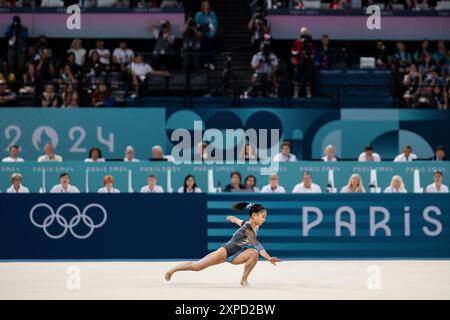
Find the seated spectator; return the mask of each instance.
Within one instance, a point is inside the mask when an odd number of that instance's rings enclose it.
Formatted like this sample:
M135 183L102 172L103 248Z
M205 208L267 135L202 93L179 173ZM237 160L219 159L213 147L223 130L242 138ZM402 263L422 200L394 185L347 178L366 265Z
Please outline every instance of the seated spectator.
M244 181L245 185L245 189L251 192L255 193L259 193L260 191L256 184L257 182L256 177L252 175L250 175L246 177Z
M64 5L64 1L60 0L42 0L41 3L41 7L63 7Z
M434 156L429 160L440 161L448 161L449 159L450 158L446 157L446 150L444 146L437 146L435 149L435 151Z
M170 76L169 71L162 71L154 70L148 63L144 63L144 59L142 55L138 54L134 59L135 60L131 63L129 71L133 80L133 85L136 92L138 93L139 89L139 84L148 82L148 75L155 76L161 76L166 77Z
M291 3L291 7L297 10L299 10L304 9L304 5L303 0L292 0Z
M99 59L100 63L104 65L106 69L109 69L111 54L110 50L104 47L104 40L97 40L96 43L96 48L90 50L89 53L89 57L94 53L92 52L97 52L99 56Z
M195 21L197 25L198 29L202 34L202 43L201 48L203 55L203 63L206 68L212 70L216 70L213 62L214 58L215 46L215 40L218 28L218 20L215 12L210 10L210 5L209 1L202 1L201 6L201 10L195 14Z
M15 105L16 101L16 96L12 91L8 89L8 85L7 84L4 80L0 80L0 107L3 106L11 106Z
M208 147L209 143L204 141L203 142L199 142L197 145L196 150L194 157L195 162L196 161L200 161L202 162L206 160L210 160L210 158L206 149Z
M91 92L91 106L98 107L110 107L114 105L114 100L110 97L110 93L107 86L105 82L99 82L95 87L94 91Z
M174 52L175 35L172 32L171 25L170 21L162 21L160 26L153 25L150 29L156 41L155 45L153 49L153 57L152 62L157 68L161 68L168 69L172 64L172 55Z
M200 188L197 186L196 181L194 176L190 174L189 174L185 177L183 186L182 186L178 189L178 193L200 193L202 192Z
M317 51L315 52L315 56L314 58L316 66L321 69L328 69L332 67L333 59L332 52L329 46L329 36L327 35L323 35L321 39L321 45Z
M269 177L269 184L265 186L261 189L261 193L286 193L285 189L284 187L279 185L279 179L278 175L274 174Z
M265 35L270 34L270 26L268 21L266 17L266 11L261 8L257 8L250 20L248 24L248 28L251 33L251 43L253 46L255 53L260 49L261 42L265 40Z
M164 190L161 186L157 185L157 179L155 175L152 174L148 176L147 185L142 187L140 191L142 193L163 193L164 191Z
M89 157L84 160L84 162L105 162L106 160L102 157L102 153L100 149L97 147L92 147L89 152Z
M49 48L47 38L43 35L41 35L36 41L34 45L29 47L28 54L30 58L30 62L35 63L39 61L43 57L42 52L43 54L43 49L47 49L48 57L53 57L52 50Z
M78 107L79 105L79 99L77 91L75 90L75 86L72 84L68 84L64 89L63 93L61 95L61 100L62 102L61 107L63 108L67 108Z
M329 6L329 9L334 10L342 10L347 8L348 6L349 8L349 1L347 0L332 0Z
M417 155L413 153L412 152L412 147L408 145L403 148L403 152L399 155L395 157L394 162L409 162L415 160L417 160Z
M449 191L448 186L444 185L442 181L443 181L443 175L441 171L435 171L433 174L434 182L426 187L424 192L427 193L449 193Z
M53 59L51 52L47 47L41 47L38 52L37 60L36 65L36 73L38 78L40 82L50 82L54 80L57 76L57 71Z
M318 185L312 182L312 177L311 173L307 172L304 172L302 182L298 184L293 188L292 193L322 193L321 187Z
M324 151L325 155L325 156L321 158L324 162L334 162L338 161L338 157L335 156L335 149L333 145L329 145L327 146L326 146Z
M309 98L312 96L313 88L315 84L315 73L316 73L314 60L315 50L312 38L308 28L302 27L299 33L299 38L295 40L291 49L291 63L294 69L294 98L304 95Z
M374 152L374 150L372 146L369 145L365 147L364 152L359 155L358 160L360 162L380 162L381 160L381 158L379 154Z
M448 50L447 52L446 46L444 41L438 41L437 47L437 51L433 53L433 59L437 66L440 68L448 61L449 57Z
M19 173L14 173L11 175L11 179L12 185L6 191L6 193L29 193L29 189L21 184L22 180L22 175Z
M79 189L77 187L70 184L70 177L68 173L65 172L60 175L60 183L56 185L51 188L50 193L80 193Z
M63 158L55 153L54 150L53 144L49 142L45 144L44 149L44 155L39 156L37 160L37 162L62 162L63 160Z
M405 89L405 91L403 95L404 102L406 107L412 107L413 105L413 100L414 96L416 93L420 84L421 79L420 74L417 70L417 68L415 64L411 64L409 68L409 70L404 76L403 81L403 85Z
M150 161L163 161L174 162L174 158L170 155L164 155L164 153L162 147L158 145L154 145L156 146L153 146L151 152L151 156Z
M364 193L366 192L364 187L363 184L361 176L358 174L352 174L348 181L348 184L341 189L341 193Z
M78 38L73 40L70 47L67 52L68 53L73 53L75 56L75 62L78 66L82 67L84 65L86 57L86 53L87 51L82 46L82 41Z
M183 59L183 72L187 74L198 71L200 62L200 54L202 37L202 33L198 29L195 21L193 17L189 16L184 26L182 31L183 41L182 45L181 52Z
M113 50L112 61L115 66L115 69L119 71L124 73L127 72L129 66L133 60L134 58L134 51L128 47L127 41L123 40L119 42L119 47Z
M429 42L428 40L424 40L421 45L421 49L415 52L413 58L414 62L417 64L421 64L425 63L425 58L432 55L431 51L429 49Z
M433 60L431 55L428 55L424 56L423 62L421 62L418 66L419 73L423 75L428 74L434 69L438 67L437 66L435 62Z
M127 146L125 152L125 157L123 161L126 162L139 162L139 160L135 158L135 152L133 147L131 146Z
M95 83L95 81L103 76L106 72L106 66L101 63L100 62L100 57L96 50L88 57L88 61L84 64L84 72L86 79L88 83Z
M72 73L72 69L69 64L66 64L60 71L58 83L67 84L74 84L78 81L77 80L76 76Z
M241 149L238 155L238 160L251 161L258 161L259 159L257 155L257 153L256 148L252 145L248 143L246 143Z
M406 49L405 45L402 41L398 41L396 44L397 49L394 55L393 59L396 66L398 72L404 72L409 64L412 62L411 54L406 51Z
M407 193L407 191L404 186L404 183L402 177L398 175L394 175L389 186L385 188L384 193Z
M291 152L292 148L291 147L291 143L288 141L284 141L281 146L281 152L277 154L273 157L273 161L278 162L292 162L297 161L297 160L296 156L292 153Z
M244 191L246 188L246 186L242 184L241 183L241 175L239 172L235 171L230 174L230 176L231 180L229 184L225 186L223 192L227 192Z
M58 107L59 105L59 97L55 91L54 85L51 83L45 84L44 91L41 95L40 102L41 100L41 107Z
M24 162L24 159L18 156L20 149L18 145L11 145L9 148L9 156L2 159L2 162L8 162L6 163L13 162Z
M23 76L20 90L18 91L22 94L35 94L37 82L36 72L35 65L29 62L26 66L26 70Z
M76 62L76 57L74 53L72 52L67 53L67 54L65 62L63 64L63 69L67 68L67 65L70 69L70 73L74 79L73 81L80 81L81 79L82 73L82 69ZM68 73L68 70L60 70L66 73Z
M117 189L113 187L114 181L114 179L112 175L106 175L103 180L104 187L98 189L97 193L120 193L120 190Z
M388 54L386 52L386 47L383 41L379 40L376 43L376 54L375 52L376 66L379 68L384 68L388 66L389 60Z

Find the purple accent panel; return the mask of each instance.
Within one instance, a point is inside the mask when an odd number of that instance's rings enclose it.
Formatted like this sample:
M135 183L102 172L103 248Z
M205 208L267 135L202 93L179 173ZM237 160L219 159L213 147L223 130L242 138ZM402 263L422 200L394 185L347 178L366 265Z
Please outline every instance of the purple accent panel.
M184 13L130 13L126 14L122 13L103 13L99 14L91 13L81 13L81 30L69 30L66 26L66 19L70 16L64 13L18 14L16 13L12 14L9 13L5 14L0 14L0 34L3 38L6 27L11 23L13 15L19 15L22 20L22 24L28 28L31 37L35 37L43 34L48 37L65 38L73 38L77 37L84 38L151 38L152 36L149 30L149 25L158 24L162 20L167 20L171 22L172 26L172 31L177 38L181 37L181 31L184 24Z
M381 30L369 30L366 26L366 21L369 16L316 16L294 15L268 15L271 26L271 34L276 39L294 39L298 37L300 28L304 26L309 28L313 38L318 39L324 34L328 34L332 39L341 40L374 40L378 39L389 40L420 40L424 39L433 40L450 40L450 17L419 17L415 16L407 17L397 17L381 16Z

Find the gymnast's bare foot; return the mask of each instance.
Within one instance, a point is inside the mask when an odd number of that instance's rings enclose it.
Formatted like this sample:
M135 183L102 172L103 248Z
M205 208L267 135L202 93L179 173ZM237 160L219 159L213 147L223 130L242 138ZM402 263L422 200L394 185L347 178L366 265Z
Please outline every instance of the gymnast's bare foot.
M240 283L242 287L248 287L249 285L249 283L247 279L241 279Z
M164 277L166 281L170 281L172 274L170 271L167 271L164 276Z

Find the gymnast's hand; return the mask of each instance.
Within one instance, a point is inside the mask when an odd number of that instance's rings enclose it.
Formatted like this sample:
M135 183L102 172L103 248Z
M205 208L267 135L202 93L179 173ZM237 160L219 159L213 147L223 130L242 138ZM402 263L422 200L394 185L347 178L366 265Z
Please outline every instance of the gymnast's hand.
M279 258L275 257L270 257L268 260L270 263L276 266L277 261L278 262L282 262L281 261Z

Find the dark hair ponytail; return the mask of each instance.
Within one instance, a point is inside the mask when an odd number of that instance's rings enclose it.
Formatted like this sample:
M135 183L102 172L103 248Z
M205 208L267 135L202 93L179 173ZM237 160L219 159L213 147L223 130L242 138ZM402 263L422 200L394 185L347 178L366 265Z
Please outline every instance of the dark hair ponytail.
M259 211L266 210L261 204L249 202L241 202L234 204L232 207L233 210L238 211L242 211L246 209L250 210L249 211L249 216L250 216L254 213L261 212Z

